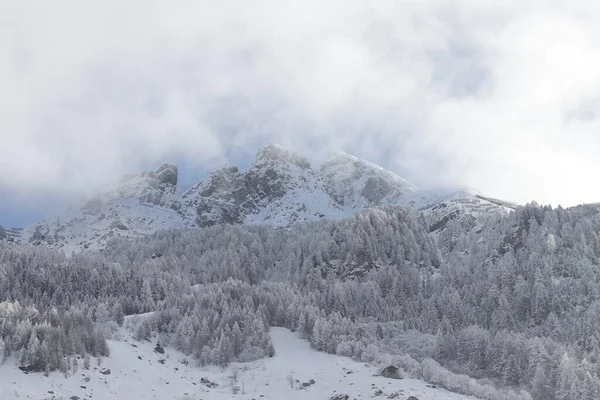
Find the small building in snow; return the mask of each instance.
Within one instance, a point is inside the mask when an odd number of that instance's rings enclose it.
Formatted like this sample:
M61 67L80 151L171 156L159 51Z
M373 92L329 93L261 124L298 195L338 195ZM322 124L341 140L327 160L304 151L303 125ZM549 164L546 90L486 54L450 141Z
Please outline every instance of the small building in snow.
M382 369L381 374L382 376L393 379L402 379L402 376L400 371L398 367L391 365Z

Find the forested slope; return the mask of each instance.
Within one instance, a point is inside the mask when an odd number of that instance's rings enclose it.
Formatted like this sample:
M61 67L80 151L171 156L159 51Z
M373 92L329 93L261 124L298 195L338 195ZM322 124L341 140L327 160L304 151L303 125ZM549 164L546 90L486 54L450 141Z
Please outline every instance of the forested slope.
M267 327L283 325L309 338L314 348L367 361L391 360L413 373L454 390L488 399L523 398L548 399L597 399L600 395L598 354L600 223L600 207L593 205L567 209L553 209L532 204L505 215L493 214L474 220L450 219L443 230L430 235L428 217L408 207L375 208L344 220L303 223L284 230L266 226L216 226L201 230L162 231L137 241L113 240L103 252L86 252L70 256L40 247L0 246L0 292L8 301L0 305L0 313L11 316L0 324L5 351L28 353L32 342L49 343L43 327L49 325L68 338L73 314L93 322L79 352L102 354L102 347L85 341L110 335L125 315L157 310L152 321L139 325L137 335L141 339L158 332L161 342L175 347L203 363L226 364L232 360L248 361L273 354ZM42 355L41 363L55 369L56 365ZM512 394L498 388L513 387ZM51 322L52 314L63 318ZM482 379L478 383L464 375Z

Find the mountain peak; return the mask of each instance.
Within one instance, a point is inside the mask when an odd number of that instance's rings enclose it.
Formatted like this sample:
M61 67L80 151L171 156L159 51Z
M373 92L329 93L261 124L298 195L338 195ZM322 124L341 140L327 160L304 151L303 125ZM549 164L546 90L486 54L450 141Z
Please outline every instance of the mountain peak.
M349 154L343 151L337 151L330 154L326 162L327 163L342 163L358 161L364 161L357 157Z
M320 173L328 183L333 197L342 205L351 204L358 208L367 208L375 205L390 204L399 204L406 195L417 191L416 187L400 177L376 164L356 157L343 152L338 152L331 155L321 167Z
M155 174L159 182L165 184L169 184L173 186L176 186L178 182L178 167L172 164L165 163L154 171Z
M134 199L146 203L163 206L172 207L177 201L175 194L178 181L178 168L172 164L165 163L154 170L149 170L134 174L128 175L120 179L114 187L109 191L100 195L104 202L109 201L114 201L120 199Z
M176 186L178 181L178 168L174 164L164 163L161 166L154 170L148 170L137 173L125 175L117 181L117 186L122 187L134 185L138 185L143 182L173 186Z
M211 171L211 175L216 174L223 175L227 175L234 174L239 172L239 168L236 166L232 164L226 163L217 168L212 172Z
M277 144L271 144L261 148L257 153L256 159L256 163L262 163L272 161L289 163L294 164L302 168L306 169L310 168L310 164L306 158L297 153L296 153Z

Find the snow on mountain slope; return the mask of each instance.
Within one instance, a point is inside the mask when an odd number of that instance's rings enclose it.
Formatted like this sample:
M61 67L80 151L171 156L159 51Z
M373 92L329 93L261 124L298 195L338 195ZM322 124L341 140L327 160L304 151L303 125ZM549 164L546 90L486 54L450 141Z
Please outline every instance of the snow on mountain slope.
M259 150L255 161L247 172L239 172L236 167L226 166L212 173L208 180L192 187L182 196L187 214L190 218L195 218L199 226L223 223L268 223L278 227L285 227L300 221L310 221L322 218L344 218L362 210L380 205L403 204L405 195L418 191L415 187L403 179L379 166L344 153L335 154L318 169L312 168L309 162L302 156L276 145L271 145Z
M150 399L212 399L216 400L237 399L281 399L298 400L327 399L336 394L348 394L350 399L372 398L377 390L382 390L381 399L397 393L402 400L414 395L421 400L476 400L475 398L452 393L440 388L429 387L425 382L408 378L397 380L376 376L378 371L374 368L347 358L313 351L307 342L298 338L296 334L282 328L271 328L271 337L277 353L274 357L244 364L233 364L225 369L214 367L199 368L185 363L185 355L165 346L165 355L153 352L154 343L135 341L126 330L121 331L121 340L109 340L111 356L102 360L101 367L94 362L89 370L85 370L80 359L78 372L67 377L56 371L46 377L40 373L25 374L18 369L16 359L11 357L0 368L0 398L4 400L23 399L57 400L68 399L115 399L145 400ZM110 369L110 375L101 374L101 369ZM309 383L312 378L314 383L302 389L302 383Z
M159 229L192 227L194 223L178 213L181 205L176 193L178 171L174 165L165 164L158 169L124 177L115 185L106 192L82 202L79 207L72 207L60 216L47 219L23 230L21 237L23 241L39 244L43 243L53 247L62 248L68 252L85 248L97 249L103 247L110 238L117 237L136 237L152 233Z
M418 208L423 211L429 222L429 227L431 232L438 232L444 229L449 221L456 219L467 219L467 225L473 224L479 217L496 213L510 212L517 206L511 203L484 197L472 190L460 190L455 192L445 193L429 194L421 197L417 200Z
M402 204L406 195L417 192L417 188L405 180L375 164L344 153L336 153L328 161L322 165L320 172L327 184L327 188L331 195L339 204L356 209L363 209L378 205Z
M331 197L326 190L323 180L311 167L309 163L304 157L275 145L271 145L259 150L256 159L247 172L239 172L236 167L226 166L212 173L207 181L199 183L188 190L183 196L183 201L187 215L191 218L195 218L199 226L204 226L225 223L266 223L279 227L289 226L295 222L313 220L323 217L340 218L348 215Z
M166 164L157 169L125 177L111 189L72 208L62 215L47 219L22 231L22 241L62 248L69 252L74 250L103 248L109 239L115 237L136 237L149 234L159 229L178 228L199 228L221 224L268 224L278 227L288 227L297 222L317 220L321 218L344 218L363 210L381 205L394 205L407 204L426 212L436 230L443 229L449 219L504 211L510 208L510 204L483 197L468 191L449 191L422 192L405 180L375 164L344 153L333 154L320 168L313 168L305 157L276 145L269 145L259 150L254 163L244 173L234 166L226 165L212 172L207 179L192 186L179 198L177 194L178 167Z

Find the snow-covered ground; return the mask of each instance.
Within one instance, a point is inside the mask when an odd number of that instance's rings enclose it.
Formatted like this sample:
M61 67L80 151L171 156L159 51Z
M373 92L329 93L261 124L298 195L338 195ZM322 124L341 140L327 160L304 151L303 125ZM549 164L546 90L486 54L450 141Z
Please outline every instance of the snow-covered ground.
M378 376L375 368L346 358L313 351L305 340L299 339L296 334L281 328L271 328L271 334L276 352L275 357L244 364L234 364L224 370L218 367L198 368L188 357L167 347L164 354L154 353L154 343L135 341L126 330L121 331L122 340L109 340L111 356L102 360L100 367L94 360L89 370L85 370L80 359L78 371L67 378L57 371L46 377L40 373L25 374L18 369L14 357L6 361L0 368L0 399L75 399L126 399L130 400L147 399L209 399L213 400L234 399L281 399L294 400L327 399L336 394L348 394L350 399L385 398L396 393L401 400L414 396L421 400L466 400L475 398L451 393L443 389L428 387L424 381L412 379L395 380ZM302 388L302 383L309 383L311 379L315 382L306 388ZM101 374L103 368L111 369L109 375Z

